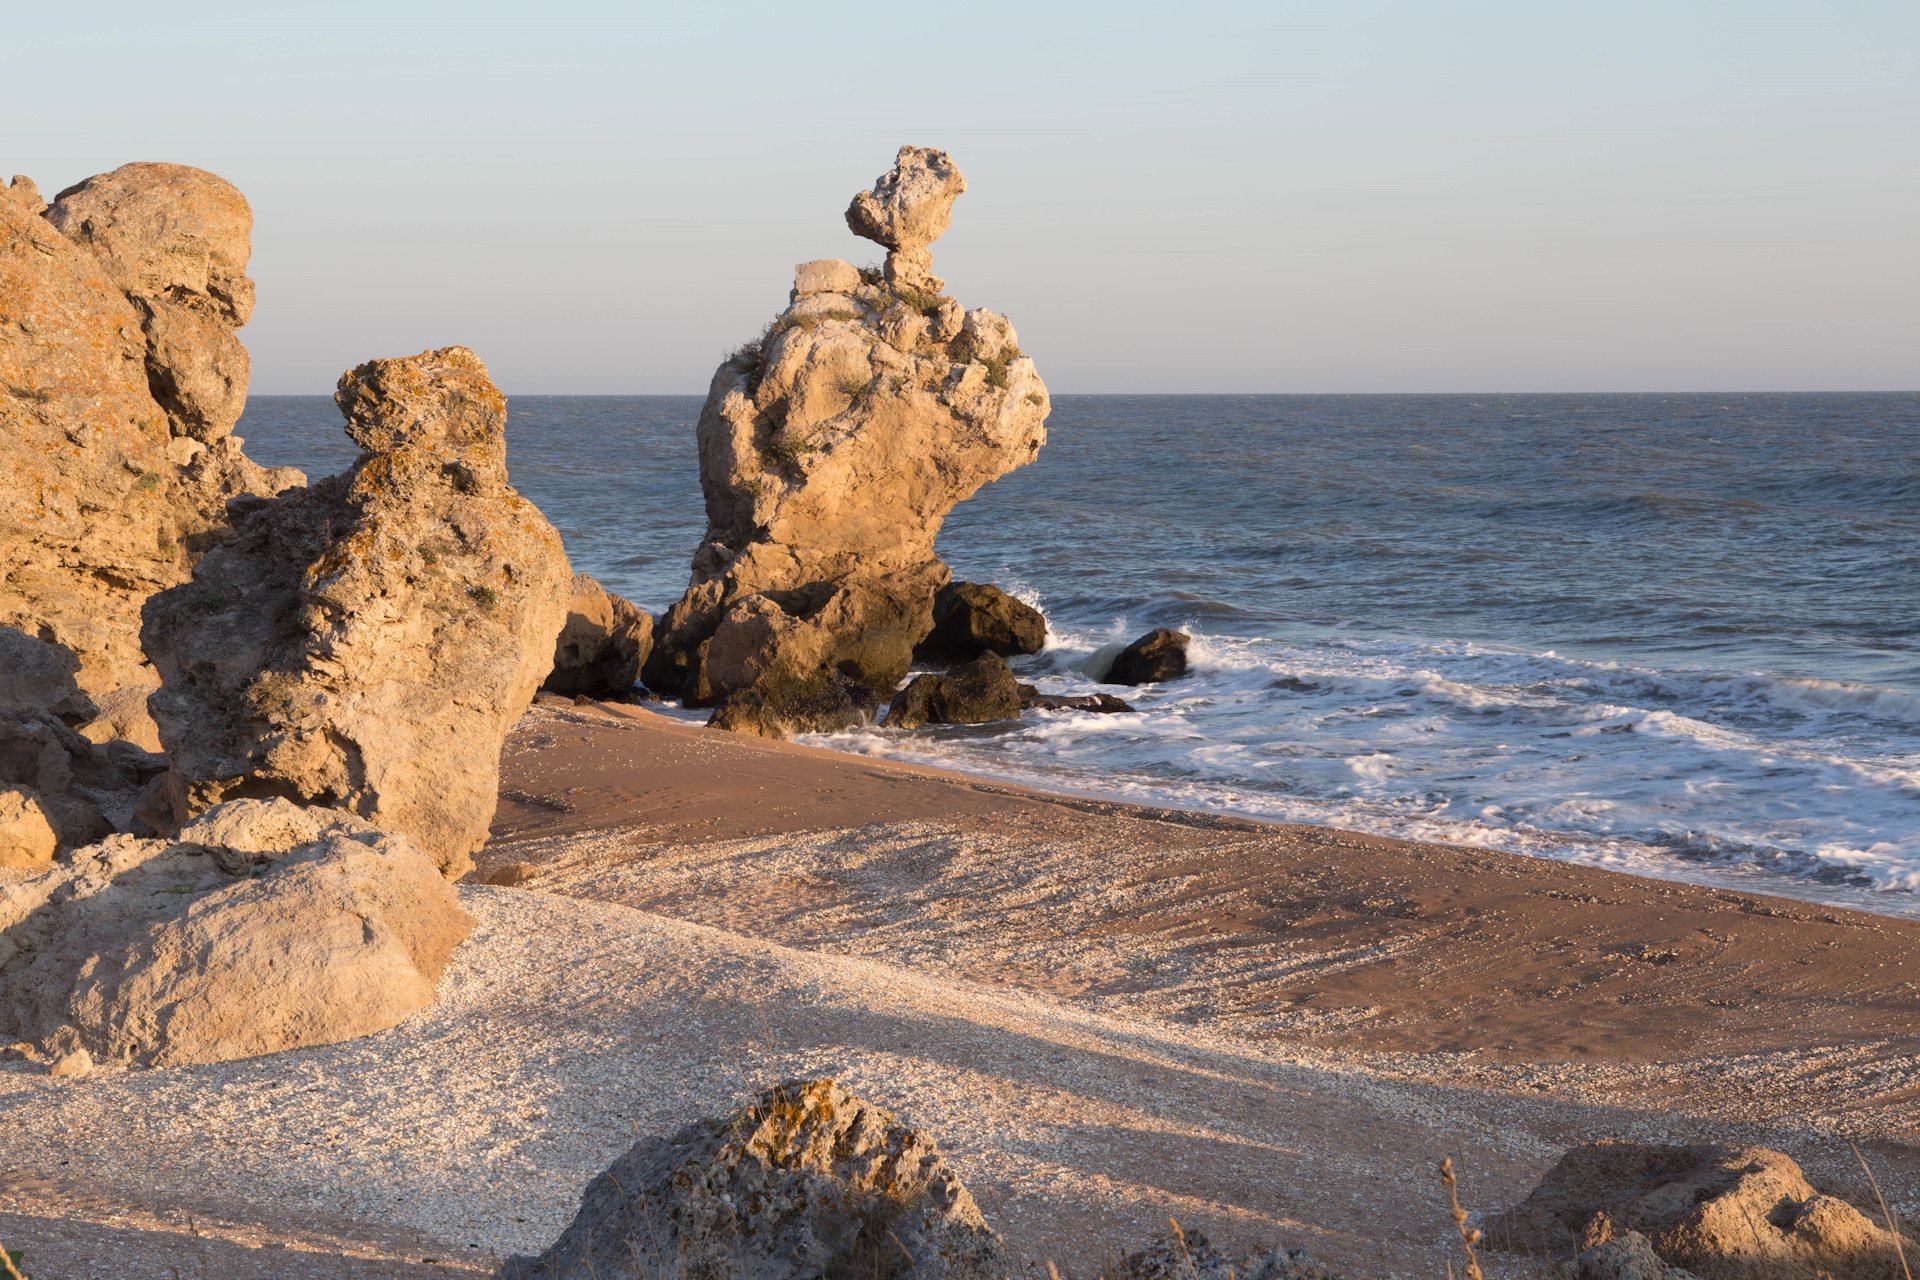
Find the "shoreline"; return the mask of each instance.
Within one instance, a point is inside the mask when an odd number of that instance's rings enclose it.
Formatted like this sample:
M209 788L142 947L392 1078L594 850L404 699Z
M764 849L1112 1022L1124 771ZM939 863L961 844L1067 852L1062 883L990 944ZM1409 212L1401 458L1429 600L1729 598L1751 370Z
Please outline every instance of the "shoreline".
M1452 1229L1431 1170L1452 1154L1471 1210L1517 1203L1566 1148L1591 1137L1758 1143L1787 1152L1827 1186L1860 1181L1847 1141L1858 1141L1895 1204L1920 1199L1920 990L1903 976L1920 957L1920 924L1505 854L1058 796L936 769L692 727L636 707L546 701L524 716L507 742L494 837L459 893L481 926L456 953L434 1004L386 1033L249 1060L151 1071L104 1070L80 1082L0 1067L0 1120L14 1137L0 1191L0 1237L56 1273L137 1273L102 1261L213 1258L225 1277L483 1274L501 1254L540 1249L572 1216L584 1183L634 1140L722 1111L776 1079L829 1074L930 1132L1018 1257L1101 1260L1143 1242L1172 1216L1229 1249L1295 1243L1357 1276L1438 1275ZM1500 1275L1550 1275L1532 1259L1499 1255Z

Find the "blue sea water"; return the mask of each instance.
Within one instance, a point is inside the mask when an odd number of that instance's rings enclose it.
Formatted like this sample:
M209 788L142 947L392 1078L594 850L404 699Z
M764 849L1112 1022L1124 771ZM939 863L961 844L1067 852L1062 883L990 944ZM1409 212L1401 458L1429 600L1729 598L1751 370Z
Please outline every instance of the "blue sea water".
M986 489L947 521L940 548L960 578L996 582L1041 608L1050 622L1049 650L1017 665L1049 691L1086 691L1104 652L1153 626L1178 626L1195 636L1193 677L1133 695L1141 715L1031 714L1016 727L835 734L828 745L1123 798L1457 842L1920 914L1920 393L1825 395L1663 395L1058 397L1040 461ZM509 406L512 477L561 529L576 565L656 612L679 596L703 523L693 436L696 397L519 397ZM256 458L325 474L354 457L327 399L255 397L240 428Z

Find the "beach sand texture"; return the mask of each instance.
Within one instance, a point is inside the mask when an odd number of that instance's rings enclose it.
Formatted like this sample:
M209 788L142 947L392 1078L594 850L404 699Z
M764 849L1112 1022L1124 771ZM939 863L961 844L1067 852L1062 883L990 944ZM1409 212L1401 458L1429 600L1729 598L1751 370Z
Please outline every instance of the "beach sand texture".
M1014 1253L1085 1274L1175 1218L1237 1248L1268 1239L1302 1244L1357 1275L1440 1276L1450 1226L1432 1169L1451 1153L1475 1208L1515 1202L1566 1147L1587 1137L1732 1138L1778 1147L1836 1186L1862 1181L1845 1138L1859 1140L1896 1204L1918 1194L1912 968L1920 924L1483 852L1128 808L711 732L632 708L540 706L507 744L501 814L477 875L523 882L461 888L481 927L457 954L434 1007L378 1037L243 1062L62 1081L20 1068L0 1071L8 1159L0 1178L0 1237L53 1274L292 1276L473 1274L502 1253L543 1248L571 1216L586 1181L636 1138L730 1106L777 1078L825 1073L933 1132ZM1502 1256L1492 1275L1545 1274Z

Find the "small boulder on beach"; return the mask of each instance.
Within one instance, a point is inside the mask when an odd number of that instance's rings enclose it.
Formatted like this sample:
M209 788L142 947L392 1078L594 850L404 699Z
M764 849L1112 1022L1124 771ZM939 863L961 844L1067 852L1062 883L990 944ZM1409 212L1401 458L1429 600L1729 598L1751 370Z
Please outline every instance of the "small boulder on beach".
M893 701L884 719L887 728L912 729L931 724L975 724L1017 719L1023 706L1020 686L1003 658L993 652L944 673L918 675Z
M1191 637L1182 632L1160 627L1135 640L1119 653L1103 679L1105 683L1135 686L1172 680L1185 674L1188 669L1187 650Z

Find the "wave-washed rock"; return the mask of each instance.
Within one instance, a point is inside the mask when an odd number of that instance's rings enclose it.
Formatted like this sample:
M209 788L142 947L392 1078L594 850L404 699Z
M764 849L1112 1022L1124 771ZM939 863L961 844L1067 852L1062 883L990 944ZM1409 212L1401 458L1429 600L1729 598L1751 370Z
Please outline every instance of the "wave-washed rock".
M1581 1145L1565 1155L1518 1207L1487 1222L1486 1237L1492 1247L1532 1252L1542 1248L1571 1257L1575 1275L1654 1280L1690 1273L1704 1280L1796 1280L1830 1274L1856 1280L1893 1280L1904 1275L1900 1241L1849 1201L1815 1188L1791 1157L1766 1148L1713 1145L1671 1146L1604 1140ZM1645 1266L1649 1252L1666 1271ZM1915 1254L1914 1241L1907 1239L1904 1252Z
M955 581L938 591L933 604L933 629L915 650L915 659L933 662L968 662L990 652L1006 657L1039 653L1046 645L1047 623L1040 611L993 585Z
M362 456L347 473L251 506L237 517L234 535L196 565L192 581L149 600L143 638L164 683L150 701L170 762L171 803L181 819L231 798L277 796L348 810L409 839L453 877L468 870L496 809L500 745L550 668L572 591L572 575L557 531L508 484L505 447L506 402L473 352L454 346L406 358L369 361L342 376L335 398Z
M649 687L697 706L720 705L714 724L766 734L836 727L866 719L906 676L915 646L933 629L933 601L951 575L934 553L934 538L950 509L992 480L1033 459L1044 441L1049 395L1007 319L985 309L966 310L923 268L964 182L945 153L908 146L891 172L854 200L848 224L890 249L885 276L832 260L799 266L790 306L762 336L729 357L716 372L697 428L708 532L693 561L692 585L662 620L644 676Z
M892 702L884 719L888 728L911 729L930 724L978 724L1018 718L1023 704L1022 689L1003 658L992 652L943 674L928 673L915 677Z
M1188 646L1192 638L1183 632L1160 627L1133 641L1117 655L1108 671L1102 678L1105 683L1137 686L1175 679L1185 674L1188 668Z
M381 832L354 815L276 800L233 801L188 824L172 842L118 835L73 853L68 861L36 877L0 885L0 1037L26 1042L36 1055L60 1064L82 1050L90 1060L152 1066L221 1061L342 1040L384 1029L429 1003L447 960L473 924L435 864L402 837Z

